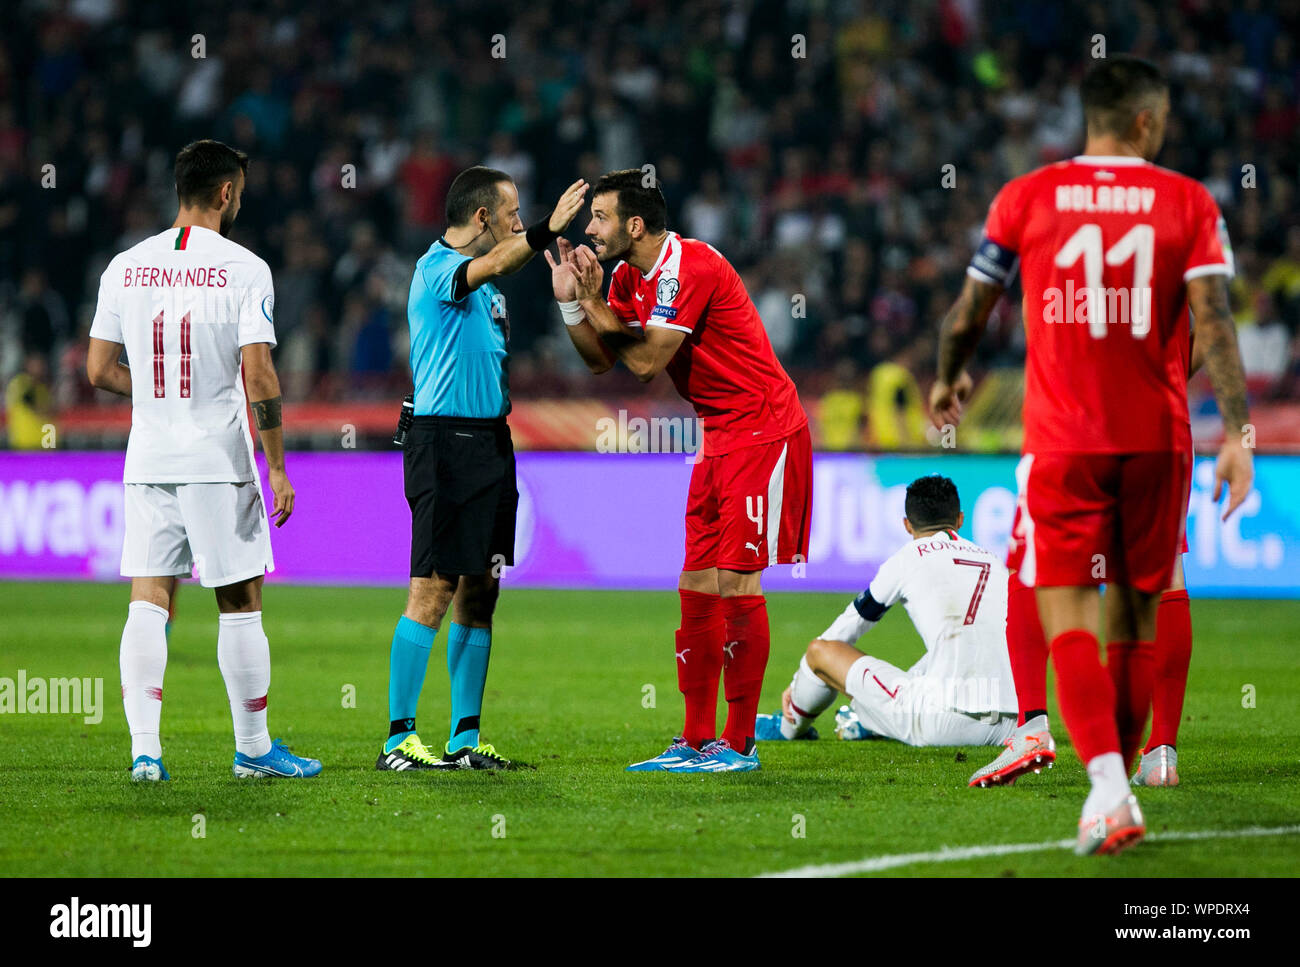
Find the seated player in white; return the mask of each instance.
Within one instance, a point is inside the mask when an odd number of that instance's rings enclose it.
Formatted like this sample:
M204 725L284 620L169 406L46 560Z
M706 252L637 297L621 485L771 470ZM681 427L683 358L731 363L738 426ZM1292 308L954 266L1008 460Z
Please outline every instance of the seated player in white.
M917 746L970 746L1003 744L1016 728L1018 714L1006 643L1007 572L995 554L957 535L964 520L956 487L950 479L936 475L917 478L906 491L904 526L913 539L884 562L868 587L821 636L812 641L782 699L782 712L759 716L758 739L795 739L809 735L814 720L844 692L851 698L850 712L836 718L843 738L882 737ZM926 654L906 672L853 646L856 642L895 602L902 602L926 647Z

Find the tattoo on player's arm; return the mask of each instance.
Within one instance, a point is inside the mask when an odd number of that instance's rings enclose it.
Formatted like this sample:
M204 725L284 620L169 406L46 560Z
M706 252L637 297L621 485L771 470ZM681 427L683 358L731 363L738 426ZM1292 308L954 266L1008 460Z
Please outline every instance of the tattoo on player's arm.
M1001 287L976 281L967 276L960 295L943 320L941 332L938 370L939 378L948 383L955 381L973 354L984 330L988 317L1002 292Z
M269 399L251 402L251 406L257 427L259 431L279 428L282 423L282 396L278 396Z
M1222 278L1216 278L1206 287L1205 296L1193 312L1196 320L1196 341L1203 350L1203 362L1219 405L1226 428L1238 433L1249 420L1244 370L1240 359L1235 326L1228 302L1227 286Z

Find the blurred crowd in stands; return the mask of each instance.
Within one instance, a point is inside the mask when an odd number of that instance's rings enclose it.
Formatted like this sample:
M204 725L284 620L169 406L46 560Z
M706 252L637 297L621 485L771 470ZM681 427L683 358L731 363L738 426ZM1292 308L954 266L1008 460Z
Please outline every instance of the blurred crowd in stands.
M247 190L233 237L269 261L276 284L277 361L289 400L399 397L407 389L405 299L414 261L442 231L445 191L458 169L481 162L514 175L527 222L541 216L572 178L652 163L669 203L670 228L715 244L741 271L776 348L807 400L818 400L822 446L914 446L923 432L921 397L933 370L934 332L959 286L990 200L1003 181L1082 148L1078 82L1099 45L1157 61L1173 81L1173 110L1161 163L1203 180L1224 209L1237 258L1234 309L1256 400L1300 398L1300 63L1300 3L1253 0L1101 0L1084 4L965 0L738 0L676 4L661 0L442 2L247 0L201 6L125 0L8 0L0 40L0 374L10 386L5 406L67 406L95 399L81 371L99 275L113 254L168 226L176 208L170 169L176 149L196 137L218 137L251 153ZM567 344L540 258L504 285L512 320L512 382L515 399L639 393L633 380L589 377ZM1017 292L1000 304L979 358L980 370L1018 366L1024 356Z

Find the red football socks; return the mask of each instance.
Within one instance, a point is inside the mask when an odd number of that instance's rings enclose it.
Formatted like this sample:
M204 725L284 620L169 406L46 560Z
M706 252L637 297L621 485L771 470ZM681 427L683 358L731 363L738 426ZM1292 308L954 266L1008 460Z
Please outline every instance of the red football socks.
M1176 746L1184 702L1192 647L1192 633L1189 602L1187 590L1167 590L1162 596L1158 609L1155 651L1155 674L1152 695L1152 731L1144 751L1150 751L1162 745Z
M1025 725L1028 713L1047 709L1046 688L1048 648L1039 618L1035 590L1020 583L1015 572L1010 575L1008 594L1007 639L1011 670L1017 696L1019 712L1018 725Z
M1111 677L1100 661L1098 640L1094 634L1081 630L1070 630L1059 635L1051 641L1050 650L1056 673L1056 687L1061 716L1080 759L1085 765L1100 755L1120 751L1119 737L1116 721L1116 696Z
M722 670L724 637L725 633L722 600L719 595L679 589L682 617L680 629L676 633L676 659L679 687L684 696L686 717L682 736L694 748L699 749L702 743L715 737L718 690Z
M728 707L727 721L722 736L732 748L745 753L753 737L762 683L770 652L770 634L765 598L761 595L744 595L721 599L726 626L724 652L724 689Z
M1116 720L1121 750L1126 769L1131 768L1145 730L1150 709L1155 667L1155 642L1118 641L1107 644L1107 668L1115 689Z

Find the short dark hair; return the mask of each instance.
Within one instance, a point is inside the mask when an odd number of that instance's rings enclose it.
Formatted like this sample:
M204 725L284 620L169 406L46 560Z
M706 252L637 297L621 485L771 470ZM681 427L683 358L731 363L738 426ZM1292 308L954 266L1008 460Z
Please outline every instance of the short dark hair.
M210 202L223 183L234 180L237 173L246 173L249 157L246 153L219 141L208 139L203 139L188 144L179 151L175 160L175 180L178 199L183 207Z
M948 525L956 526L961 507L957 489L952 479L936 474L916 478L907 488L905 499L905 513L913 528L919 530L931 529Z
M448 227L463 226L480 207L487 209L489 215L494 214L501 197L495 185L503 182L512 182L511 177L503 171L478 165L466 169L456 176L448 191L445 210Z
M1148 61L1128 55L1120 55L1102 60L1088 71L1081 85L1081 95L1086 123L1089 129L1121 135L1126 133L1150 95L1168 92L1168 82L1158 67Z
M593 187L592 197L611 192L617 194L617 212L621 219L641 217L648 232L656 233L666 229L667 213L666 201L657 181L649 176L643 169L635 168L609 172L601 176ZM647 178L651 181L649 187L645 185Z

